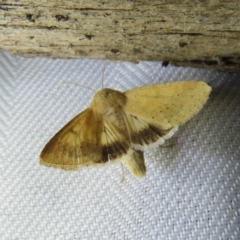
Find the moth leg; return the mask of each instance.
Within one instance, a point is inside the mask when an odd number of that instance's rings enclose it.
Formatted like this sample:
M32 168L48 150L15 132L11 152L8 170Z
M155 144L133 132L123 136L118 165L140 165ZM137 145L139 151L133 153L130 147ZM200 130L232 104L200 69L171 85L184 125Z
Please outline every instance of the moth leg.
M143 152L138 150L139 151L134 151L130 158L123 161L123 162L127 167L129 170L135 177L140 178L144 176L145 176L146 172L146 167L144 161L144 157Z
M121 182L122 184L125 178L124 170L122 162L121 163L122 175Z
M171 145L159 145L160 148L170 148L174 146L174 144L169 144Z

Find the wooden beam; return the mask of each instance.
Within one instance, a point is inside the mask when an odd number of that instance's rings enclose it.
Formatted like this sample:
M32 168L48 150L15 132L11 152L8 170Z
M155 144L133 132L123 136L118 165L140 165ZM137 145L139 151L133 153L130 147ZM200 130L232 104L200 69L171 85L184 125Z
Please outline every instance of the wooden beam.
M102 1L92 0L65 0L35 1L31 0L13 1L0 1L0 49L8 51L26 57L77 58L105 58L118 61L128 61L137 62L142 60L170 62L175 65L205 67L226 71L240 71L240 5L238 0L219 1L215 0L188 1L140 0L106 0Z

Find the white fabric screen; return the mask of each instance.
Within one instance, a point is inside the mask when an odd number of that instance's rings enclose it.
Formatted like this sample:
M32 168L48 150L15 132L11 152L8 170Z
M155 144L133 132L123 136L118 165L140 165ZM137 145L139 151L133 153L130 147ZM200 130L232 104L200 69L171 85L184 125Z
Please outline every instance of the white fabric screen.
M160 62L141 62L137 64L123 62L116 64L107 60L104 81L105 87L124 90L148 84L190 79L206 81L213 89L209 101L197 116L182 127L170 142L171 147L159 148L145 152L147 174L145 178L137 180L125 169L125 181L120 183L122 174L120 165L110 165L100 168L85 168L73 173L40 166L38 156L45 143L63 126L73 117L88 106L94 94L90 90L70 84L57 85L64 81L76 82L100 90L103 65L103 60L71 60L38 58L26 59L0 51L0 239L240 239L240 74L218 72L210 70L177 67L169 66L164 68Z

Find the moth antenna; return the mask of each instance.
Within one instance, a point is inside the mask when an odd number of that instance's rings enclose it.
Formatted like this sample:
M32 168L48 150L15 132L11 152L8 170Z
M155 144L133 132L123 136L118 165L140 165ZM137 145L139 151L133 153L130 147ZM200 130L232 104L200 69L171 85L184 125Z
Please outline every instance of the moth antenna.
M64 84L72 84L80 86L90 90L94 92L95 94L96 92L97 91L92 88L81 84L75 82L65 81L66 82L62 82L58 84L58 86Z
M105 58L104 63L102 75L102 81L101 79L102 89L104 88L103 79L104 81L104 75L106 64L106 60Z

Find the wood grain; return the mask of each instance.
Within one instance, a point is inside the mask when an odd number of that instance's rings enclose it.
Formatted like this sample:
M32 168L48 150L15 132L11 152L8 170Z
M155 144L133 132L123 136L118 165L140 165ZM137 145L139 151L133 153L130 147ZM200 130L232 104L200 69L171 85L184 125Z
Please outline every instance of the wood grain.
M175 65L205 67L225 71L240 71L240 5L238 0L219 1L215 0L187 1L148 1L144 0L102 1L78 1L74 0L56 1L32 1L28 0L18 1L0 1L0 49L8 51L26 57L76 58L105 58L118 61L128 61L137 62L144 60L170 62Z

